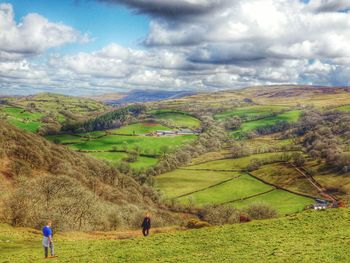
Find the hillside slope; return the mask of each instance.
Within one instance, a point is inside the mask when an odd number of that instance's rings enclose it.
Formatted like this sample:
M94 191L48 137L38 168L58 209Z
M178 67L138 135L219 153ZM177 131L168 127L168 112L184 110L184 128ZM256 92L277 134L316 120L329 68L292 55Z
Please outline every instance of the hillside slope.
M338 262L350 262L350 256L347 250L350 244L350 211L346 209L331 209L326 211L308 211L290 217L217 227L154 235L148 238L139 238L121 241L111 240L95 235L95 240L90 236L80 233L56 235L56 251L59 256L57 262L244 262L248 263L311 262L329 263ZM42 250L40 242L40 233L26 229L15 229L0 225L0 255L4 262L41 262L42 256Z
M140 185L131 178L117 172L106 164L58 145L49 142L39 136L22 131L4 122L0 122L0 188L4 189L0 194L0 219L19 225L36 227L48 218L54 219L59 226L64 229L106 229L114 228L124 225L133 226L146 209L155 210L155 204L157 197L150 188Z

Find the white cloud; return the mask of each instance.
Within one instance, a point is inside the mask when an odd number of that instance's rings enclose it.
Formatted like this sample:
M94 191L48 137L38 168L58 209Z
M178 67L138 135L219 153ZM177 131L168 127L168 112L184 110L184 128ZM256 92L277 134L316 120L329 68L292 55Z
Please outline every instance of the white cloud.
M136 11L150 15L151 21L148 34L144 40L144 47L140 49L133 49L113 43L93 52L83 52L69 55L51 54L46 63L36 64L29 58L22 59L28 55L38 54L51 47L71 42L84 40L84 36L68 26L49 22L39 15L28 15L18 24L14 23L12 7L4 4L0 8L0 27L4 25L0 33L0 58L7 59L6 63L0 63L0 82L6 83L6 87L34 87L37 79L37 86L41 88L50 87L65 90L99 91L124 90L139 88L178 89L230 89L259 84L308 83L324 85L348 85L350 81L350 13L346 10L350 1L312 0L307 4L297 0L284 1L280 0L184 0L177 1L145 0L101 0L101 1L126 5ZM11 45L3 44L9 40Z
M67 43L79 42L88 40L87 36L82 35L77 31L71 27L68 26L61 23L54 23L50 22L45 18L36 13L29 14L22 18L21 23L16 23L12 6L11 4L0 4L0 59L9 59L9 60L22 58L27 56L39 54L50 48L60 46Z

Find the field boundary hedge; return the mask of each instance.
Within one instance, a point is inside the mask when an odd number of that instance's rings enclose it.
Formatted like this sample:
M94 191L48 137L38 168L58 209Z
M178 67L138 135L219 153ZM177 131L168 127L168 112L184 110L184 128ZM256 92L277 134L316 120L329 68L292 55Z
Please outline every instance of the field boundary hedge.
M173 199L177 199L182 197L186 197L186 196L199 192L204 191L206 190L220 185L231 181L237 179L241 177L241 175L238 175L238 176L225 180L215 184L209 186L201 189L197 190L184 194L181 195L173 198Z
M249 196L242 198L236 199L231 201L227 201L219 204L219 205L223 205L232 203L246 200L256 197L272 192L278 190L275 188L273 188L269 190L264 192L259 193Z

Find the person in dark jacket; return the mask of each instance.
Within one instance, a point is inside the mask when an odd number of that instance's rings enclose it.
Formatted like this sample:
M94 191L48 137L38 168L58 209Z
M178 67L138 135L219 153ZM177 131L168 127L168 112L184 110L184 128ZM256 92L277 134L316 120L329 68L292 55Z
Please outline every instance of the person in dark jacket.
M144 218L143 222L141 226L142 228L142 232L144 236L148 236L149 235L149 231L151 227L151 219L149 213L146 213L145 217Z

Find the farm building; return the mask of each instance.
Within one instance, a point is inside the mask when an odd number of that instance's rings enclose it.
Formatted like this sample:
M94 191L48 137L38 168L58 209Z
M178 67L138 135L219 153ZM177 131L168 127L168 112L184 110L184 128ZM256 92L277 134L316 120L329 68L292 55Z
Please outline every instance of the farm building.
M156 133L156 135L161 135L165 136L166 135L175 135L175 132L171 131L167 131L157 130Z

